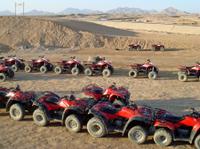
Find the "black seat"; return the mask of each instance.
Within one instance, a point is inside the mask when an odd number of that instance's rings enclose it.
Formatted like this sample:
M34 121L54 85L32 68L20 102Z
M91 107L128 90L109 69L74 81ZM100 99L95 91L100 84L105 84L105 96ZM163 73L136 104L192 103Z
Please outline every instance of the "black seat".
M117 113L120 109L121 108L116 108L112 106L106 106L108 107L103 107L102 106L101 111L106 113L113 114Z
M58 104L59 100L57 97L50 97L46 99L46 103L47 102L55 104Z
M167 121L174 123L178 123L180 121L184 119L183 117L174 115L166 114L165 115L164 114L162 118Z

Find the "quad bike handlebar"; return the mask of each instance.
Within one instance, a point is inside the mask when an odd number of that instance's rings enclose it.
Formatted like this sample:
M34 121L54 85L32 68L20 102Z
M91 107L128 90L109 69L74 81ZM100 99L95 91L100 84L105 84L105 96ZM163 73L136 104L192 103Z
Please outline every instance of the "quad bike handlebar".
M200 118L200 113L194 108L190 108L191 112L192 110L191 114L188 115L191 116L195 118Z

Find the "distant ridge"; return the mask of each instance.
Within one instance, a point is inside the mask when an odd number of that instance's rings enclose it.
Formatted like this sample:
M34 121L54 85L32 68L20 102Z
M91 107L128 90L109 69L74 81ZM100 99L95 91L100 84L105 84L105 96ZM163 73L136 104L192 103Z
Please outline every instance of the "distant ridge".
M68 8L64 9L64 10L57 13L50 12L38 10L33 10L26 12L25 11L25 15L32 16L37 16L54 15L62 15L79 14L100 14L104 13L113 14L163 14L172 16L175 15L186 15L191 14L191 13L184 11L179 10L173 7L169 7L161 11L153 10L146 10L139 8L124 7L120 7L118 8L109 10L104 12L96 10L86 9ZM14 15L14 13L8 10L4 10L6 11L0 11L0 16L9 16Z

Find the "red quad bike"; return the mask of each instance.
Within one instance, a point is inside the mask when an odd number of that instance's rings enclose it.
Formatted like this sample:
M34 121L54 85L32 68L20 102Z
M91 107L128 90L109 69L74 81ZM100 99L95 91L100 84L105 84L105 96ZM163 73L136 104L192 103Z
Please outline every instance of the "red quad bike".
M97 57L95 57L94 61L90 63L86 63L84 64L85 68L84 73L86 74L84 75L91 76L95 74L101 74L106 77L108 77L112 75L114 71L114 69L112 65L111 66L111 62L106 61L105 58Z
M140 44L130 44L129 47L129 51L131 51L135 50L140 51L142 48Z
M194 109L191 110L193 111L191 114L182 116L177 116L169 113L163 114L158 118L157 117L154 126L156 130L155 131L154 136L154 140L157 145L164 146L168 146L174 141L185 141L190 143L191 144L195 143L194 144L197 149L200 149L200 113L198 112Z
M42 73L48 73L46 72L51 71L53 70L53 66L49 61L48 59L44 58L44 56L40 56L40 58L36 60L35 59L31 61L26 64L24 69L25 71L25 72L29 73L33 71L40 71Z
M77 98L76 99L74 95L69 96L71 97L66 96L64 97L48 96L44 96L34 102L34 105L38 107L34 112L33 115L33 119L35 123L39 126L46 126L52 120L56 120L61 121L62 125L65 125L67 129L71 132L80 132L84 124L86 124L88 117L88 111L97 101L91 98Z
M60 62L58 62L54 69L54 71L56 74L60 74L64 72L71 72L72 75L77 75L83 72L84 72L84 68L80 61L78 61L75 57L71 57L71 60L64 60Z
M82 90L84 94L93 98L97 100L104 99L105 99L111 102L119 103L121 105L127 105L129 102L130 97L130 93L126 88L122 87L116 87L116 85L115 83L109 87L108 88L104 90L103 88L98 86L94 84L90 84L84 87Z
M157 79L159 70L157 67L150 63L151 64L136 64L130 65L131 69L129 72L129 76L135 78L139 76L140 75L148 76L149 79L153 80Z
M165 46L160 44L153 44L152 47L152 51L165 51Z
M6 111L9 112L10 116L13 120L19 121L23 119L26 113L27 112L28 112L32 113L34 109L33 105L32 107L32 102L36 97L35 93L33 92L25 92L21 91L20 87L18 85L15 89L11 89L7 94L8 100L6 103Z
M5 81L9 78L13 78L14 77L14 73L12 69L11 68L4 65L5 64L0 64L0 82L4 82Z
M11 67L14 72L17 72L19 70L24 70L25 64L24 65L24 60L20 58L16 57L16 55L12 55L8 56L8 58L3 58L3 62L5 65L6 66Z
M142 144L146 141L148 134L152 132L151 131L153 125L154 119L154 110L148 107L142 106L138 106L138 107L134 104L130 103L129 105L123 106L116 105L109 102L103 102L95 105L90 109L89 114L92 118L88 121L87 125L87 129L90 135L98 138L103 137L110 133L114 132L118 132L122 133L123 136L128 134L128 137L133 143Z
M197 66L186 67L188 66L181 66L179 69L178 76L178 80L184 82L185 82L189 79L187 78L197 78L200 82L200 64L195 65Z

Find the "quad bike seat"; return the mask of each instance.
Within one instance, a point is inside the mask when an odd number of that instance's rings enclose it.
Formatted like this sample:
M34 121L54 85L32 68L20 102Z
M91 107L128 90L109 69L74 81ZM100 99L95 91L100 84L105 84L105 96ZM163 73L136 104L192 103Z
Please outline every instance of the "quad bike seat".
M101 111L106 113L113 114L117 113L121 108L117 108L110 106L106 106L108 107L103 107L102 106Z
M162 119L163 119L172 123L177 123L185 118L181 117L182 116L177 116L169 114L164 114L166 115L163 115Z
M55 97L50 97L46 99L46 103L47 102L54 104L58 104L59 102L59 98Z

